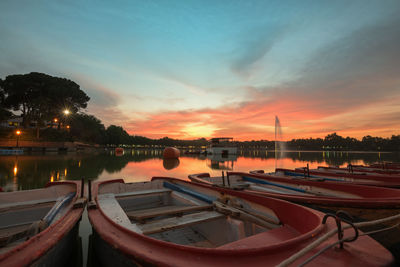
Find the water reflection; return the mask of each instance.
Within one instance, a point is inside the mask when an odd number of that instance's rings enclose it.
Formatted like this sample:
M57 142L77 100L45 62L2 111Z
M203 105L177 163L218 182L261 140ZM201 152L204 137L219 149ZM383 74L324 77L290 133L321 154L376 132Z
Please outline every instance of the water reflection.
M266 171L273 171L276 165L287 168L303 167L308 163L312 169L320 165L325 166L330 165L345 166L349 163L354 164L370 164L385 161L400 161L399 153L388 153L324 152L285 152L284 158L280 158L278 164L273 151L241 151L238 156L223 157L216 155L187 155L181 156L178 160L166 161L162 159L162 150L125 150L124 155L116 157L114 153L94 154L64 154L18 155L0 156L0 185L6 191L23 190L43 187L46 183L63 180L93 179L99 179L103 180L115 178L123 178L127 182L148 180L153 176L169 176L186 179L188 174L204 172L208 172L212 175L219 175L221 170L246 171L257 169L262 169Z
M207 166L211 168L211 169L220 170L233 170L234 166L234 162L238 161L237 160L237 155L233 155L227 154L229 155L223 155L214 154L210 155L207 155Z
M163 165L164 169L169 170L171 170L179 166L180 162L179 159L175 158L173 159L163 159Z

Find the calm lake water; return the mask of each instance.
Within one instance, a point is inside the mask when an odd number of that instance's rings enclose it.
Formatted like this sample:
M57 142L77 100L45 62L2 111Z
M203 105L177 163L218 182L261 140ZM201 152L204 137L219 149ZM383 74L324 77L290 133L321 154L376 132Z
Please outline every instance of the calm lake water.
M122 178L127 182L148 181L154 176L166 176L187 179L188 174L194 173L207 172L213 175L220 175L222 171L243 171L247 172L251 170L262 169L269 172L273 171L277 167L288 168L303 167L309 164L310 168L329 165L344 166L348 164L371 164L386 161L400 162L400 153L367 152L314 152L294 151L282 153L278 153L276 159L274 151L251 151L241 152L238 156L225 158L213 156L195 155L183 155L177 160L162 160L162 150L127 150L124 154L118 156L113 153L89 154L39 154L0 156L0 185L4 191L24 190L40 188L49 182L65 180L77 180L81 179L102 180ZM83 256L83 262L86 263L88 247L88 238L91 233L91 228L85 211L80 226L80 234L82 238Z

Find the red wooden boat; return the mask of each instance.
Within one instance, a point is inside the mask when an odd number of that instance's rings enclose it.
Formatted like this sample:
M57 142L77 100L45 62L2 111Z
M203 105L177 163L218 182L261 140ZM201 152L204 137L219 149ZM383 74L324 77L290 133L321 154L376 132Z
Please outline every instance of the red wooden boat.
M384 163L378 163L369 165L368 167L374 168L387 169L400 170L400 163L386 162L382 162Z
M206 185L195 184L172 178L156 177L150 182L125 184L122 180L112 180L95 183L92 188L94 199L88 206L88 214L94 231L93 247L97 256L103 264L117 266L130 266L135 263L146 265L169 266L275 266L337 226L334 220L328 220L323 224L323 214L317 211L281 200L254 195L222 188L212 188ZM393 263L393 256L381 245L367 236L360 236L358 241L344 244L343 249L330 248L310 262L309 266L384 266ZM326 240L293 263L298 265L325 247L332 244L336 240ZM352 231L346 231L344 235L351 235Z
M342 173L338 173L320 170L311 169L305 168L297 168L293 170L280 168L277 168L274 174L278 176L284 177L291 178L295 177L327 182L338 183L348 183L353 184L374 186L400 188L400 178L384 175L379 174L371 175L360 174ZM259 171L252 171L255 172L261 172Z
M81 181L62 181L47 184L45 188L32 190L9 192L4 192L0 194L0 266L63 266L68 263L71 256L76 248L78 235L79 223L84 207L85 199L81 197Z
M395 213L399 212L400 204L400 190L390 188L356 185L340 183L323 183L316 181L306 180L293 178L289 179L269 174L236 172L227 172L227 177L220 176L218 177L210 177L209 173L193 174L187 177L193 182L200 183L237 190L242 190L246 192L258 194L269 197L273 197L306 204L314 204L324 206L333 206L339 208L345 207L371 209L392 209Z

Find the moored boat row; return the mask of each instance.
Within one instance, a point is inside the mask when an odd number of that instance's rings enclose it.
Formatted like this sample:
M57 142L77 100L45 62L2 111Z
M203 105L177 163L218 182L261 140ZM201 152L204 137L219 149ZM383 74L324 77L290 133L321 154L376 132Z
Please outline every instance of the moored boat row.
M91 246L98 263L103 266L188 266L245 266L286 266L306 263L312 266L328 265L365 266L384 266L393 263L395 259L387 248L361 232L358 227L365 226L345 216L374 220L389 216L400 220L400 189L385 188L390 180L381 180L386 185L380 187L351 184L348 179L361 180L361 178L343 177L344 182L336 176L325 176L308 173L304 174L298 171L278 169L276 173L282 176L260 173L228 172L220 177L211 177L206 173L189 175L191 182L165 177L155 177L149 182L126 183L121 179L96 182L88 186L88 216L93 228ZM83 192L83 185L79 180L51 183L42 189L0 193L0 266L55 266L66 264L77 237L79 223L86 201ZM335 213L327 215L310 207ZM339 233L337 239L330 237L335 231ZM284 173L289 171L297 175L292 176ZM374 183L379 179L368 179Z

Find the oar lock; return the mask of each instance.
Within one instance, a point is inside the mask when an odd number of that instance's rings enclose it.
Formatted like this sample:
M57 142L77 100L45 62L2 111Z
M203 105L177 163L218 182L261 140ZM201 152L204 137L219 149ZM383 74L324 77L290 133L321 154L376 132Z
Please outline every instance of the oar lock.
M338 229L338 239L340 242L340 247L342 250L343 246L343 242L352 242L358 239L359 233L358 229L353 223L353 217L348 213L342 210L340 210L335 213L337 214L328 213L323 217L322 224L325 224L328 218L330 217L334 218ZM354 235L353 237L343 238L344 234L344 232L342 228L342 222L344 222L350 225L354 230ZM344 216L346 217L348 218L344 218Z

